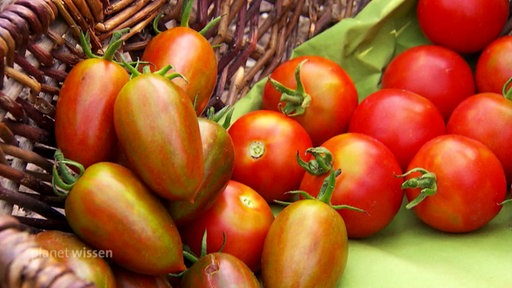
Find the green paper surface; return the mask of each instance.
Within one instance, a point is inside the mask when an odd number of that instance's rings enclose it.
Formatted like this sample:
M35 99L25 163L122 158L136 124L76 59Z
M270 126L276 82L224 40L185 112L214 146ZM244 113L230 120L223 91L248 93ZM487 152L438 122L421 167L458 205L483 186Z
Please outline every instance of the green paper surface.
M412 211L402 208L391 224L381 232L369 238L361 240L349 240L349 256L341 287L368 288L419 288L442 287L452 288L512 287L512 207L504 206L499 215L491 222L480 230L464 234L448 234L431 229L418 220ZM361 100L378 89L382 71L393 57L405 49L414 46L429 43L419 29L415 14L416 0L373 0L355 18L347 18L295 49L292 57L310 54L324 56L333 60L341 65L353 79ZM264 84L264 80L256 84L249 93L235 104L233 120L246 113L260 108L262 91Z

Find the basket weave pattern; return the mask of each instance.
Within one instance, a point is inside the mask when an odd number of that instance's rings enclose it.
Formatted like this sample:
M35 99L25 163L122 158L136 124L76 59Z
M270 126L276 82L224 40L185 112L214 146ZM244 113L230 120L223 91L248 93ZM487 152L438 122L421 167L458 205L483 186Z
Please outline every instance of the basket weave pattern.
M101 54L113 32L123 28L130 28L130 32L123 36L125 42L120 52L128 59L137 59L148 42L155 34L152 23L159 15L158 28L164 30L180 24L182 0L36 0L12 0L0 2L0 83L0 243L2 250L9 244L8 253L0 252L0 285L7 285L5 281L28 281L34 270L12 273L18 278L4 279L17 260L17 255L33 255L34 243L30 244L29 229L68 229L63 212L63 200L54 194L51 185L52 159L55 148L53 115L60 87L70 68L85 57L77 41L80 31L89 32L93 51ZM199 30L215 17L222 16L221 21L205 35L216 48L218 63L218 77L216 89L208 105L217 108L233 104L246 94L254 83L267 76L275 67L288 58L295 47L346 17L352 17L370 1L342 0L311 1L307 0L228 0L197 0L189 23L192 28ZM55 265L43 256L31 269L41 269ZM23 257L26 262L18 264L20 269L42 257ZM17 232L22 234L19 243L11 239ZM73 274L60 270L59 275ZM64 285L50 287L73 287Z

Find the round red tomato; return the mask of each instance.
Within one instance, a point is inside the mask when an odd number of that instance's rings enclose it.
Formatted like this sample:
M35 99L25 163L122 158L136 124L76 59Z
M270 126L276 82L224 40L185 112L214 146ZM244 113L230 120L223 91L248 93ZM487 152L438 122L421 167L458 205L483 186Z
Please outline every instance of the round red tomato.
M503 87L508 79L512 76L512 36L503 36L490 43L481 53L478 58L475 71L476 84L478 92L487 92L502 93Z
M500 160L504 168L509 183L512 183L512 149L510 149L510 142L512 138L512 101L497 93L480 93L470 97L464 101L453 111L452 115L447 124L447 131L451 133L464 135L474 139L478 140L488 146L496 155Z
M410 160L421 146L429 140L435 137L446 133L445 123L441 114L432 102L416 93L406 90L391 88L379 90L371 94L361 102L355 111L351 120L349 131L362 133L373 137L384 143L395 155L402 169L406 169Z
M402 203L403 197L403 192L401 188L402 179L395 177L403 173L393 153L381 142L372 137L357 133L346 133L333 137L321 145L333 154L333 169L341 169L341 173L336 179L335 189L331 199L333 205L348 205L365 210L366 213L345 209L337 210L344 220L349 238L361 238L373 235L388 225L397 213ZM326 175L315 176L306 172L302 181L300 188L313 196L317 197Z
M472 53L481 51L485 46L499 36L505 26L509 13L509 4L508 0L419 0L417 6L417 16L419 23L421 29L427 38L435 44L441 45L461 53Z
M207 236L207 253L211 253L219 251L224 243L223 252L231 254L241 260L254 271L259 269L264 240L271 225L274 219L274 216L270 206L259 194L248 186L236 181L231 180L226 187L216 199L212 206L199 217L179 227L180 234L182 238L183 243L189 246L196 255L200 255L203 235L206 230Z
M355 85L349 75L335 62L324 57L307 55L295 58L284 62L271 73L270 78L291 89L297 89L296 69L301 65L299 77L304 91L295 95L278 91L269 80L265 85L262 102L262 108L277 111L282 111L300 123L310 135L312 142L316 146L333 136L346 132L351 115L358 103L358 97Z
M412 91L430 100L439 110L446 121L453 109L464 99L475 93L474 76L471 68L464 58L457 53L441 46L433 45L422 45L414 47L408 49L396 56L389 64L385 70L382 77L382 88L398 88Z
M489 148L480 142L465 136L452 134L447 134L435 138L424 144L412 160L407 171L420 167L433 174L426 174L431 180L435 181L435 185L424 188L429 189L436 186L432 195L428 196L413 208L416 215L426 224L436 229L447 232L460 233L473 231L482 227L494 218L502 208L501 203L506 199L507 187L504 171L499 160ZM411 201L419 196L421 189L412 187L406 190L407 201ZM419 171L408 174L407 179L420 176Z
M231 126L228 131L232 139L235 153L234 165L232 179L248 185L262 195L268 201L288 199L287 192L298 188L305 171L296 161L296 154L304 155L306 150L312 146L311 138L303 127L297 122L279 112L267 110L257 110L246 114L237 119Z

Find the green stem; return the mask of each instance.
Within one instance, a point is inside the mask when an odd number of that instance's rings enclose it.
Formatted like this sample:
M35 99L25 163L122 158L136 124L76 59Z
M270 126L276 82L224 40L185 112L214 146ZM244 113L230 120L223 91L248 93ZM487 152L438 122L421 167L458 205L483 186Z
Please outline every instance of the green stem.
M214 107L209 107L206 112L206 118L215 122L219 123L224 129L228 129L231 121L232 116L234 111L234 107L232 106L227 105L223 107L223 108L216 112ZM225 120L221 123L219 122L223 119Z
M193 253L186 250L183 250L183 254L184 258L192 263L193 263L197 262L199 258L193 254Z
M112 61L114 58L115 53L120 49L124 41L122 40L122 36L130 31L130 29L128 28L123 28L125 29L118 30L113 32L111 39L107 48L102 58L106 60Z
M509 87L512 82L512 77L505 82L505 83L502 88L502 93L506 99L511 100L512 100L512 86L510 89Z
M426 170L422 168L414 168L401 175L397 175L397 177L405 177L413 173L418 172L422 174L417 177L411 178L403 182L401 188L404 189L413 189L417 188L421 189L419 195L405 206L407 209L411 209L416 206L423 201L426 197L434 195L437 191L437 180L435 174Z
M158 24L160 20L163 16L163 14L162 13L158 13L155 17L155 18L152 23L152 27L156 34L160 34L162 31L158 28Z
M198 32L203 36L205 36L208 31L210 30L219 23L222 18L222 16L218 16L211 21L204 27Z
M305 61L300 62L295 71L296 90L287 87L283 85L277 81L271 78L269 80L273 87L281 93L280 103L279 107L284 114L292 117L297 116L304 114L306 110L309 106L311 102L311 96L307 93L306 93L302 82L300 78L300 73L302 66L307 60L303 60ZM280 104L284 102L284 105Z
M79 35L81 45L84 53L87 58L97 58L106 60L113 61L116 52L119 50L123 43L122 36L129 32L130 28L126 28L116 31L114 31L108 46L105 52L101 57L93 53L91 48L90 37L89 33L87 31L86 33L80 32L80 37Z
M52 187L56 195L62 196L66 196L79 178L83 175L85 169L83 165L75 161L70 160L65 158L61 150L57 149L54 155L54 159L55 161L52 172ZM71 172L70 166L75 168L79 171L76 173Z
M324 147L318 147L308 148L305 153L310 153L314 158L307 162L301 159L297 151L296 158L299 165L303 168L310 174L318 176L326 173L330 171L333 167L332 158L332 154L329 150Z
M184 0L182 8L182 13L180 26L185 27L189 27L190 14L191 14L193 4L193 0Z

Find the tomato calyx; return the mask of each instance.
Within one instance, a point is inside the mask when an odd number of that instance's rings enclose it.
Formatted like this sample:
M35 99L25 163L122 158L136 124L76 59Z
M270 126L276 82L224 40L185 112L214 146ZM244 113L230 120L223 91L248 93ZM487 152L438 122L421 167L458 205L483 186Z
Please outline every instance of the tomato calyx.
M309 148L304 152L310 153L314 158L307 162L301 159L297 151L296 157L298 164L303 168L310 174L318 176L324 174L328 172L332 169L332 156L331 152L327 149L323 147L319 146L320 147L315 147Z
M397 176L398 177L405 177L413 173L418 172L422 174L417 177L411 178L407 180L402 183L402 189L411 188L420 188L421 190L420 194L414 199L406 205L406 209L411 209L416 206L423 201L426 197L434 195L437 191L437 179L435 174L425 169L421 168L413 168L405 173Z
M308 162L303 161L300 157L297 158L300 165L307 171L314 175L322 175L328 173L323 182L319 193L316 198L311 195L307 192L302 190L297 190L286 192L292 194L296 194L306 199L320 201L328 205L335 210L343 209L347 209L360 212L367 213L365 210L349 205L333 205L331 201L332 196L335 190L336 178L342 173L341 169L334 169L332 162L332 153L327 149L321 146L307 149L306 152L310 153L315 157ZM278 204L287 205L291 204L291 202L277 200L273 200ZM318 174L314 174L312 173L320 173Z
M298 116L304 114L306 110L309 106L311 102L311 97L305 90L302 82L300 78L300 73L302 65L308 60L306 59L298 64L298 65L295 71L296 90L292 89L285 86L279 82L271 78L269 80L273 87L277 90L282 94L280 99L279 108L285 115L293 117Z
M107 47L105 51L102 56L97 55L92 52L89 33L87 31L85 34L81 32L79 36L83 52L87 58L94 58L103 59L109 61L113 61L114 59L115 53L119 50L123 43L122 36L129 32L130 28L125 28L120 30L114 31Z
M84 173L85 169L83 165L75 161L65 158L61 150L57 149L54 154L54 163L52 171L52 186L53 190L56 195L65 197L69 192L73 186L80 177ZM74 171L79 170L76 172Z
M121 57L122 61L122 65L128 70L131 76L129 77L134 78L143 74L155 74L164 77L169 80L173 80L175 78L179 77L188 82L188 81L185 76L180 73L177 72L167 73L171 70L175 68L173 66L169 64L156 71L152 72L149 66L147 65L143 66L142 71L141 73L137 68L140 63L141 62L137 62L133 65L125 61L124 57Z
M194 265L200 259L208 255L207 248L207 231L206 228L201 239L201 243L200 254L196 255L192 252L188 246L184 246L183 253L184 258L191 263L190 266ZM169 276L174 277L181 277L188 271L186 269L178 273L170 273ZM211 267L209 266L206 274L212 274L218 271L218 266ZM216 252L221 252L224 248L226 240L226 236L223 232L223 240L220 249Z
M211 105L206 111L206 118L215 122L219 123L224 129L228 129L229 128L232 117L234 111L234 107L229 105L227 105L220 109L219 111L215 112L215 108Z
M511 76L505 83L502 88L502 93L505 98L512 101L512 77Z

